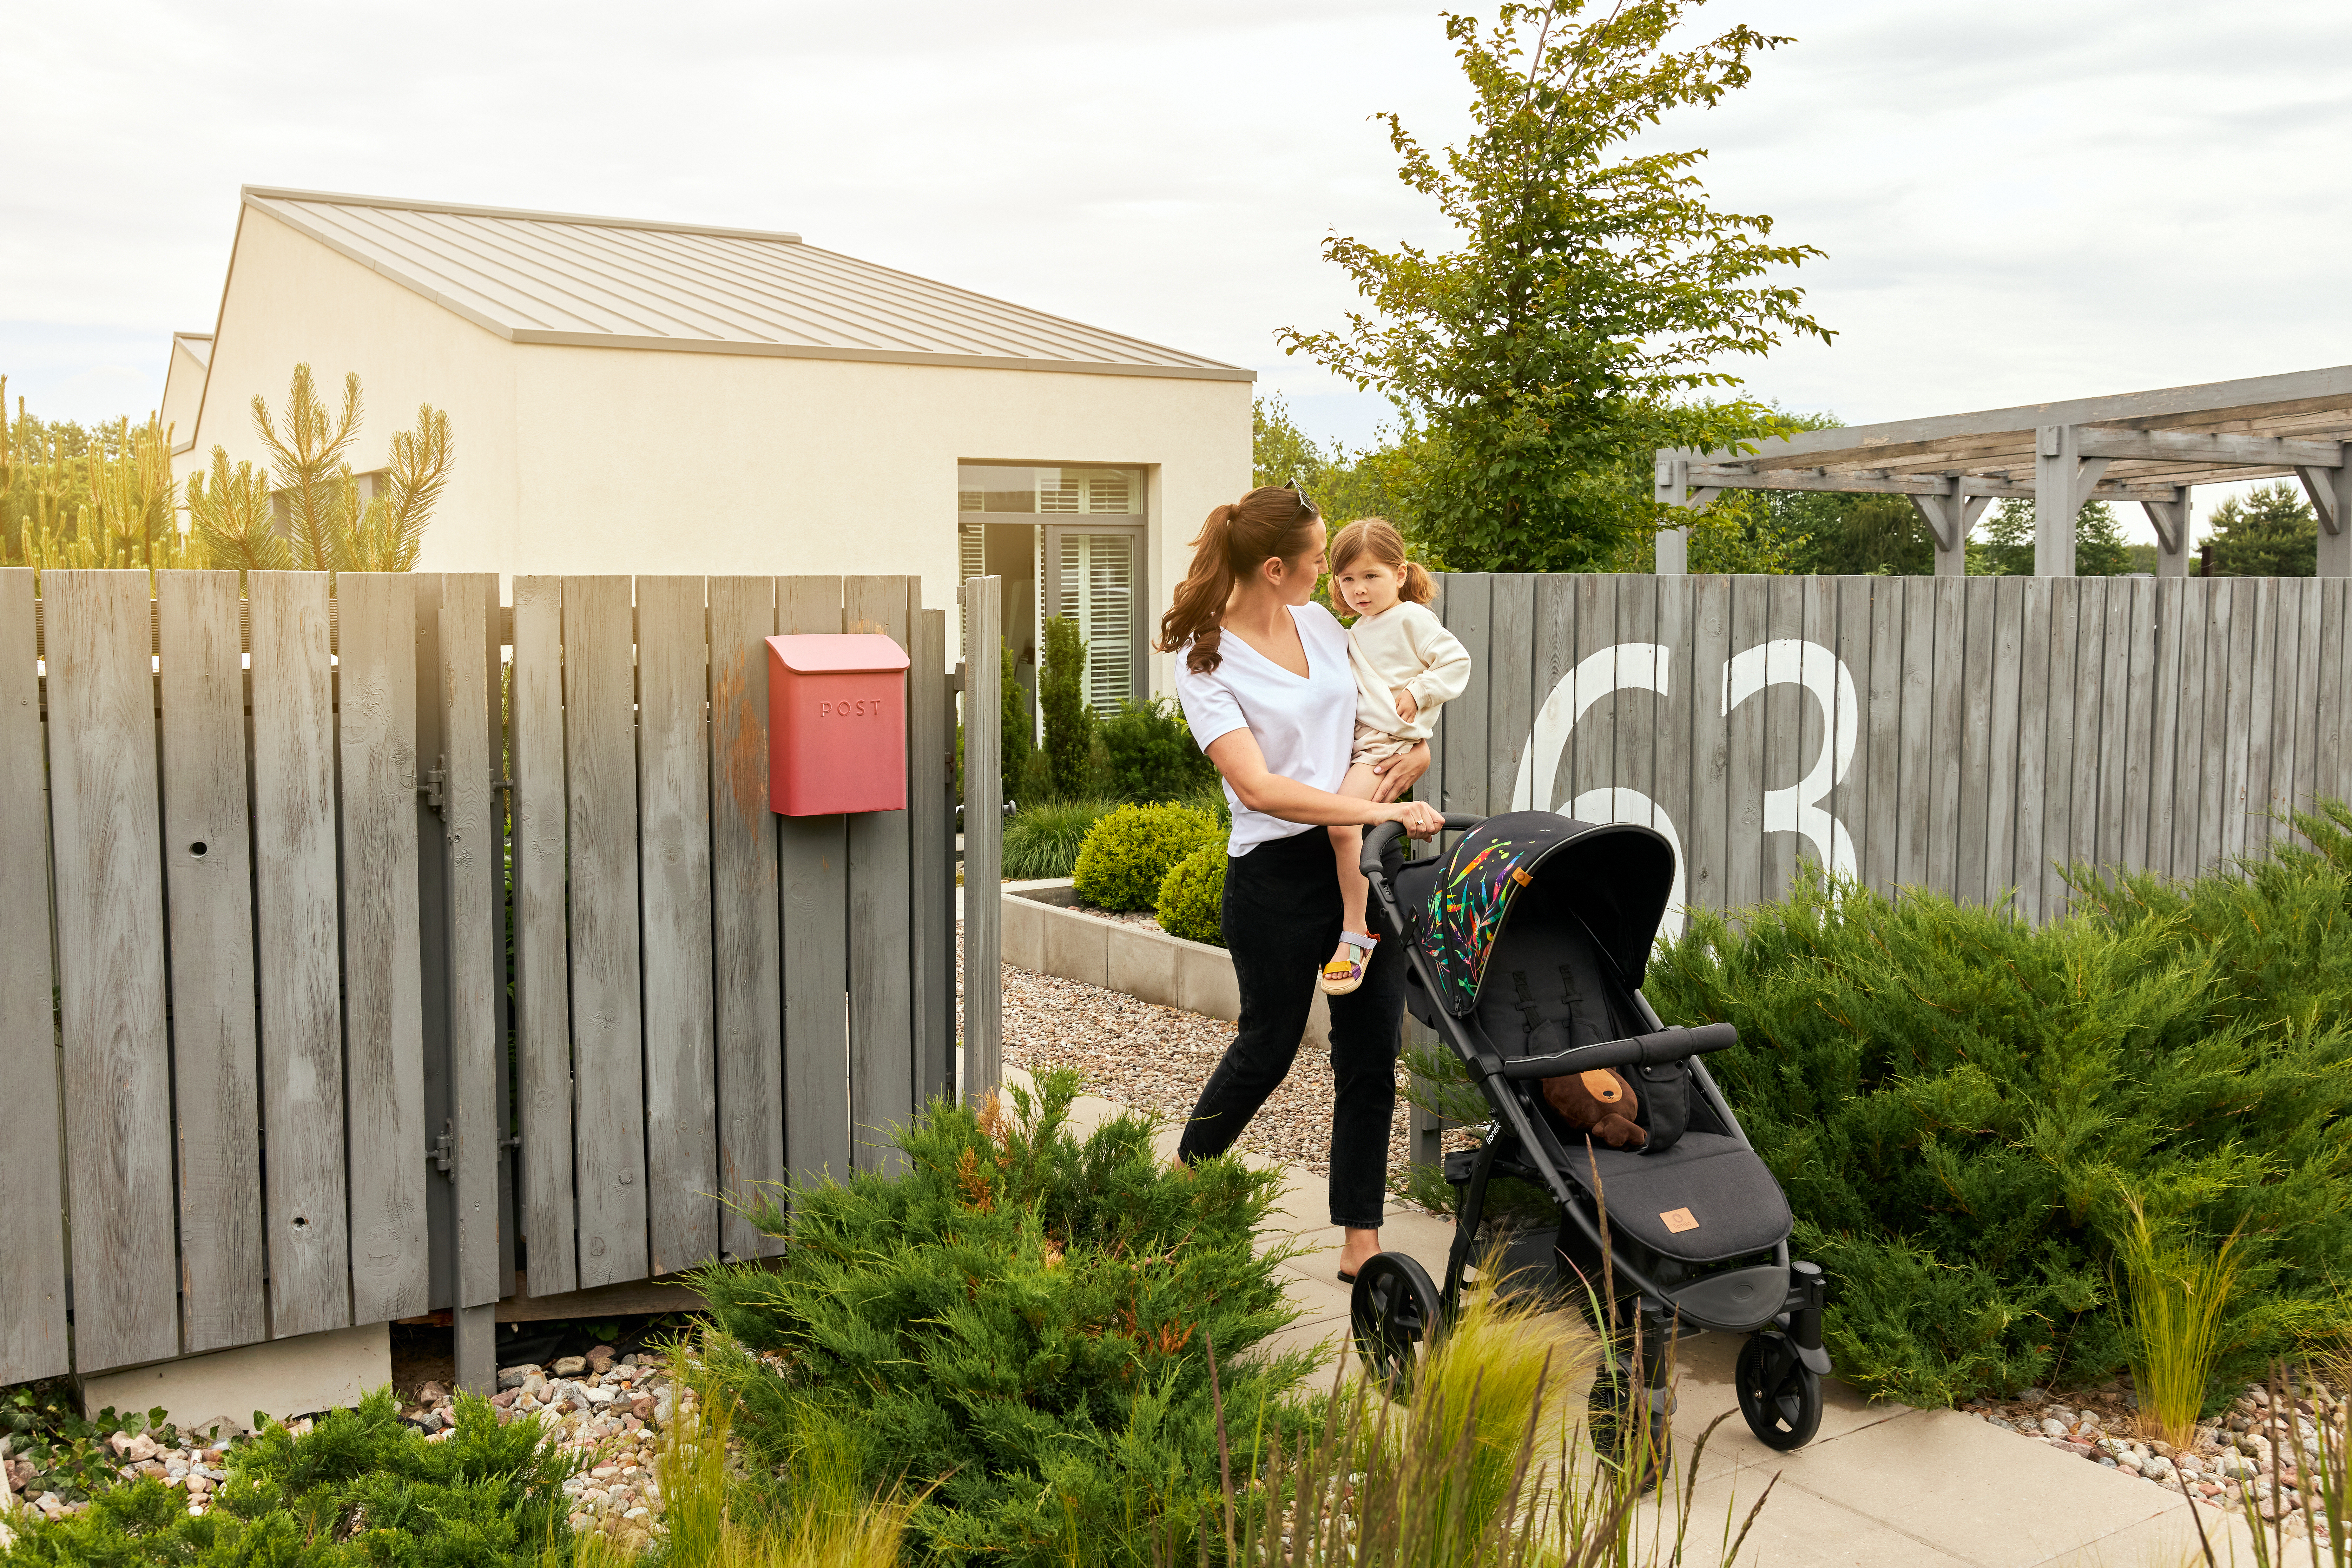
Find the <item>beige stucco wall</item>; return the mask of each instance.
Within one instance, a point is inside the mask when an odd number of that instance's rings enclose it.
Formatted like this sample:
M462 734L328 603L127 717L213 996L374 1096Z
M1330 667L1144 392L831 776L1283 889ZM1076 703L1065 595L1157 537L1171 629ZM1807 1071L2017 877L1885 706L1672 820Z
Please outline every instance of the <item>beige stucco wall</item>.
M362 378L366 413L350 458L355 471L383 467L393 433L413 426L421 402L449 413L457 462L428 536L425 564L447 569L434 558L438 533L462 532L510 542L516 509L513 345L249 206L243 208L193 447L174 460L178 478L208 467L214 445L225 447L232 460L267 460L252 426L250 401L259 392L282 423L289 381L297 363L309 362L330 407L339 409L343 375L356 371Z
M1148 467L1154 616L1182 570L1190 538L1207 511L1248 486L1252 384L512 343L250 208L245 209L196 447L179 461L183 477L220 441L235 458L260 457L246 407L257 389L279 407L293 363L307 359L331 392L347 369L362 374L370 412L353 467L380 466L387 440L425 400L449 410L457 454L456 472L425 540L423 568L505 573L920 574L927 605L952 609L956 567L955 467L960 459Z

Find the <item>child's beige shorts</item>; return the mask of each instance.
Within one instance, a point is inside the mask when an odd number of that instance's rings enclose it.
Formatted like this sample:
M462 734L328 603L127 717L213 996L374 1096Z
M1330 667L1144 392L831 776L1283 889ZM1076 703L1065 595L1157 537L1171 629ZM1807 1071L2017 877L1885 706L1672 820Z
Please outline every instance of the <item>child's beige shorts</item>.
M1351 764L1369 766L1409 752L1423 742L1418 740L1396 736L1359 721L1355 727Z

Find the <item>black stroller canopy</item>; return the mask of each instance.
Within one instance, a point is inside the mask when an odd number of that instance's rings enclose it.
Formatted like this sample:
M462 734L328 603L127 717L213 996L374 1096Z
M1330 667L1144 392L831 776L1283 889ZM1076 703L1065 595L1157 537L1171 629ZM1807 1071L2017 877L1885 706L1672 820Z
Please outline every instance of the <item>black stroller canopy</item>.
M1631 989L1638 989L1670 898L1675 867L1673 847L1650 827L1629 824L1591 824L1537 810L1489 817L1424 872L1427 882L1409 870L1399 879L1399 889L1408 899L1416 940L1432 960L1440 978L1439 1005L1454 1016L1467 1016L1476 1005L1490 954L1514 908L1535 889L1546 906L1578 917Z

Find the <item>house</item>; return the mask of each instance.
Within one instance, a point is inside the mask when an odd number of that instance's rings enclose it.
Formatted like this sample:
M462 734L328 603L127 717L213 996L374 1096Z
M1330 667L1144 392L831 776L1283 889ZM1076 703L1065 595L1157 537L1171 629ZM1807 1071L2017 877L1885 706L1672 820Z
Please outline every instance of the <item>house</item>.
M423 547L424 570L722 574L919 573L927 605L951 609L961 575L1001 573L1013 659L1030 670L1045 615L1078 616L1089 645L1087 694L1098 706L1152 688L1146 621L1181 577L1199 520L1250 484L1252 372L816 247L799 235L247 186L215 333L175 337L166 399L182 479L223 446L232 459L263 459L249 410L256 393L281 409L292 366L308 361L331 400L347 371L362 376L368 408L353 468L369 475L424 402L449 413L457 462Z

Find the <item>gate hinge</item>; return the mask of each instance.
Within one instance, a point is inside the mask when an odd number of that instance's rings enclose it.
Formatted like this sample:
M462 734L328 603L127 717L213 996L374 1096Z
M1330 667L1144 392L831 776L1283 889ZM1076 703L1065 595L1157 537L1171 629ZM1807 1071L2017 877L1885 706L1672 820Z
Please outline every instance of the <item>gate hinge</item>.
M444 785L446 779L446 755L436 757L434 766L425 771L422 783L418 787L425 796L427 807L437 814L444 810Z
M445 1121L443 1129L427 1151L428 1157L441 1173L447 1173L452 1170L454 1160L454 1121Z

